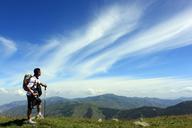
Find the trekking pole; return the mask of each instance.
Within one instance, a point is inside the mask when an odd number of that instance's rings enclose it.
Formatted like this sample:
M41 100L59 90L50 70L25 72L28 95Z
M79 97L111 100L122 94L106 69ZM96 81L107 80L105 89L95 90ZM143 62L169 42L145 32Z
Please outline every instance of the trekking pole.
M46 112L46 87L44 90L44 119L46 115L45 116Z

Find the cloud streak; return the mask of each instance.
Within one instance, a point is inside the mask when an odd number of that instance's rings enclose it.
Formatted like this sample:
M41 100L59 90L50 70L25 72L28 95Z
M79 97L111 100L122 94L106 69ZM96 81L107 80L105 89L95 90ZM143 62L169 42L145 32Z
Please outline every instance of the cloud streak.
M4 37L0 36L0 47L1 53L0 51L1 55L3 55L8 56L12 54L17 51L16 43L13 41Z
M128 58L133 58L137 56L142 56L146 54L150 54L161 51L166 50L182 47L191 44L192 39L189 33L192 33L192 26L191 9L187 9L179 14L164 20L164 21L154 25L147 29L139 31L134 33L134 31L138 30L141 26L142 19L145 14L145 10L150 7L150 3L149 5L142 6L138 4L134 4L130 5L114 5L107 8L102 11L99 16L98 16L80 30L73 32L69 37L61 36L50 39L43 45L34 46L31 43L32 50L27 52L30 53L26 58L31 58L25 66L28 68L31 66L36 67L38 66L42 68L47 79L53 79L69 75L73 78L78 78L83 79L98 73L106 72L111 69L114 64L123 59ZM0 38L7 46L11 51L15 51L13 50L16 49L15 44L11 41L4 38ZM22 58L18 61L25 63L26 59ZM36 51L38 51L38 54L34 54L33 46L35 47Z
M106 77L102 78L95 79L73 80L64 80L50 83L48 84L53 85L48 87L47 94L48 97L55 96L62 96L66 98L72 98L83 97L99 95L109 93L113 93L119 95L131 97L150 97L167 98L171 98L188 97L191 95L192 87L191 89L192 83L192 79L186 79L188 78L183 79L175 77L168 77L146 78L142 78L116 77ZM0 89L1 94L5 97L13 96L18 99L24 99L25 92L19 87L14 87L9 89L1 88ZM8 102L12 100L13 99L7 99L7 101L2 101L4 102Z
M127 41L125 41L119 45L104 52L80 64L78 68L83 70L81 71L85 71L87 70L88 75L104 71L104 72L109 69L110 69L112 65L120 60L128 57L132 57L137 55L150 54L152 53L170 49L173 49L186 46L191 45L192 39L192 38L189 33L192 33L192 19L190 15L192 11L192 10L187 10L182 13L172 18L152 27L148 30L142 31L141 33L137 34L132 37L127 39Z
M112 93L125 96L134 97L152 97L167 98L171 98L188 97L189 95L189 90L191 94L191 88L190 88L192 80L187 78L183 79L174 77L166 77L148 78L142 79L144 78L139 78L117 77L105 77L103 78L94 79L88 80L67 80L55 82L52 83L53 86L50 87L48 91L48 96L53 96L55 95L62 96L70 98L79 97L84 97L88 96L104 94L108 93ZM172 91L175 90L174 92ZM179 91L180 93L177 92Z
M76 75L73 77L79 77L84 78L101 72L105 72L109 70L115 63L125 58L144 55L162 51L164 50L168 50L186 46L191 44L192 38L188 35L192 34L192 20L190 16L191 12L191 9L187 9L179 14L174 16L169 19L150 27L150 28L137 33L127 38L126 36L141 27L139 23L142 18L145 12L146 7L151 7L149 6L143 7L134 5L128 6L122 6L116 5L110 7L103 11L103 13L94 20L81 31L73 33L70 38L63 37L51 39L48 43L39 48L40 54L34 56L34 58L44 61L40 64L46 71L46 75L50 78L54 78L63 72ZM127 39L120 40L125 37Z
M145 8L146 7L139 7L135 5L129 6L123 6L114 5L116 6L112 6L102 12L100 16L99 16L85 28L85 30L81 31L77 34L68 39L54 39L61 44L59 48L56 48L55 53L51 54L52 60L50 65L49 60L49 59L45 62L48 62L46 66L45 67L51 71L47 74L56 74L62 70L63 71L66 67L68 62L69 63L74 64L75 68L74 68L78 73L78 68L76 68L79 62L85 61L86 58L93 55L107 47L109 47L116 41L121 37L127 34L128 34L136 29L139 19L142 15L142 13ZM81 72L79 76L84 76L82 70L79 72ZM94 74L93 70L92 69L90 74ZM82 69L87 72L89 71L84 70L85 68ZM86 51L83 54L82 51ZM77 58L76 55L80 55Z
M7 89L3 88L0 88L0 93L8 93Z

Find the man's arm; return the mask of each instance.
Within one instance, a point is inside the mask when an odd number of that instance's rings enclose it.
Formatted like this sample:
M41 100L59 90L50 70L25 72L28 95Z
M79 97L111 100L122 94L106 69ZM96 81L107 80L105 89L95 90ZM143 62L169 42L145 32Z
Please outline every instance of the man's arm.
M38 79L37 83L39 83L37 84L45 88L46 91L47 85L43 83Z
M35 93L34 92L31 88L32 87L28 87L27 85L27 87L29 91L33 96L37 96L39 94Z
M28 89L31 94L35 96L39 94L35 93L34 93L32 89L30 89L32 88L27 86Z
M44 87L46 90L47 86L47 85L42 83L39 84Z

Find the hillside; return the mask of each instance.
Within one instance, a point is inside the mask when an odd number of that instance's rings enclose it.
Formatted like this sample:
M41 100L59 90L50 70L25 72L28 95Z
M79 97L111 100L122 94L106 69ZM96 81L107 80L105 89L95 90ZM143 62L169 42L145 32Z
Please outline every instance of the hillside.
M165 114L168 115L173 115L174 112L174 115L188 114L192 113L192 101L185 101L183 102L182 102L174 106L167 107L164 111L164 116Z
M148 106L132 109L122 110L118 109L106 108L99 107L95 105L86 103L73 102L69 102L67 101L63 103L57 102L56 103L47 105L46 110L46 115L49 116L53 116L81 118L88 118L95 119L99 118L106 119L116 118L123 119L137 119L141 117L151 117L164 116L177 115L181 115L192 114L192 101L185 101L180 103L176 105L165 108L152 107ZM19 106L14 108L13 108L3 112L1 115L3 115L12 117L21 116L25 116L26 114L26 107L24 106Z
M139 128L139 126L135 125L135 121L137 120L121 120L117 121L111 120L102 120L102 122L98 122L98 120L91 119L81 119L73 118L55 117L47 117L46 119L37 121L38 123L34 126L44 128ZM144 118L143 122L145 122L149 124L148 128L191 128L192 124L192 116L190 115L186 115L188 116L172 116L168 117L148 118ZM0 127L5 128L14 128L18 127L23 128L30 128L33 126L29 124L25 124L25 119L21 118L14 118L0 117Z
M25 105L26 103L26 101L17 101L13 102L3 105L0 106L0 112L2 112L16 107Z
M145 106L149 106L156 107L165 108L169 106L175 105L183 101L189 100L191 99L192 101L192 98L187 98L189 99L184 98L174 99L173 100L167 99L151 98L145 97L144 98L138 97L130 97L120 96L112 94L106 94L102 95L90 97L82 98L73 99L73 101L74 101L91 104L97 105L97 106L105 108L122 109L132 109L141 107Z
M149 98L145 97L145 98L134 97L130 97L120 96L112 94L106 94L102 95L90 97L80 98L71 99L67 99L62 97L51 97L46 99L46 103L48 107L49 105L54 104L71 104L78 103L87 104L91 104L102 108L121 109L133 109L145 106L149 106L154 107L164 108L175 105L183 101L190 100L192 100L192 98L182 98L170 100L171 99L167 99ZM0 106L0 112L5 111L9 109L18 107L22 106L26 106L26 101L15 101L17 102L13 102L6 104Z
M154 117L166 115L177 115L192 114L192 109L191 111L192 103L192 102L188 101L185 101L178 104L173 103L176 103L183 99L175 100L165 100L153 98L134 98L119 96L111 94L105 94L107 95L103 95L92 97L81 98L75 99L67 99L60 97L53 97L46 99L46 115L49 116L76 117L74 118L90 118L94 119L96 118L109 119L113 118L126 119L134 119L142 117ZM22 101L18 101L20 102L14 102L0 106L0 115L8 116L12 117L21 116L25 116L26 114L26 102ZM167 106L168 101L172 101L169 104L174 104L174 105L165 108L161 106ZM154 107L156 106L160 105L159 106L161 107ZM33 111L35 113L36 111L37 110Z
M192 101L186 101L182 102L176 105L165 108L149 107L144 107L128 110L122 110L117 113L116 117L122 119L135 119L141 117L149 117L166 116L183 115L192 114Z

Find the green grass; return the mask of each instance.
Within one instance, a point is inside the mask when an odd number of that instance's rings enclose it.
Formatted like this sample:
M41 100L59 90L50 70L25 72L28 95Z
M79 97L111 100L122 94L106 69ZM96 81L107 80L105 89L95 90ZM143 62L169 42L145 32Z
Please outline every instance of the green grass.
M105 120L101 122L96 121L98 120L88 119L80 119L74 118L54 117L49 117L43 120L39 120L37 121L38 123L34 126L27 124L24 123L24 119L20 118L14 118L0 117L0 127L7 128L35 128L33 127L40 128L139 128L139 127L134 125L134 121L136 120L126 120L117 122L110 120ZM192 115L188 115L184 116L175 116L167 117L147 118L143 120L151 125L147 128L191 128L192 126Z

